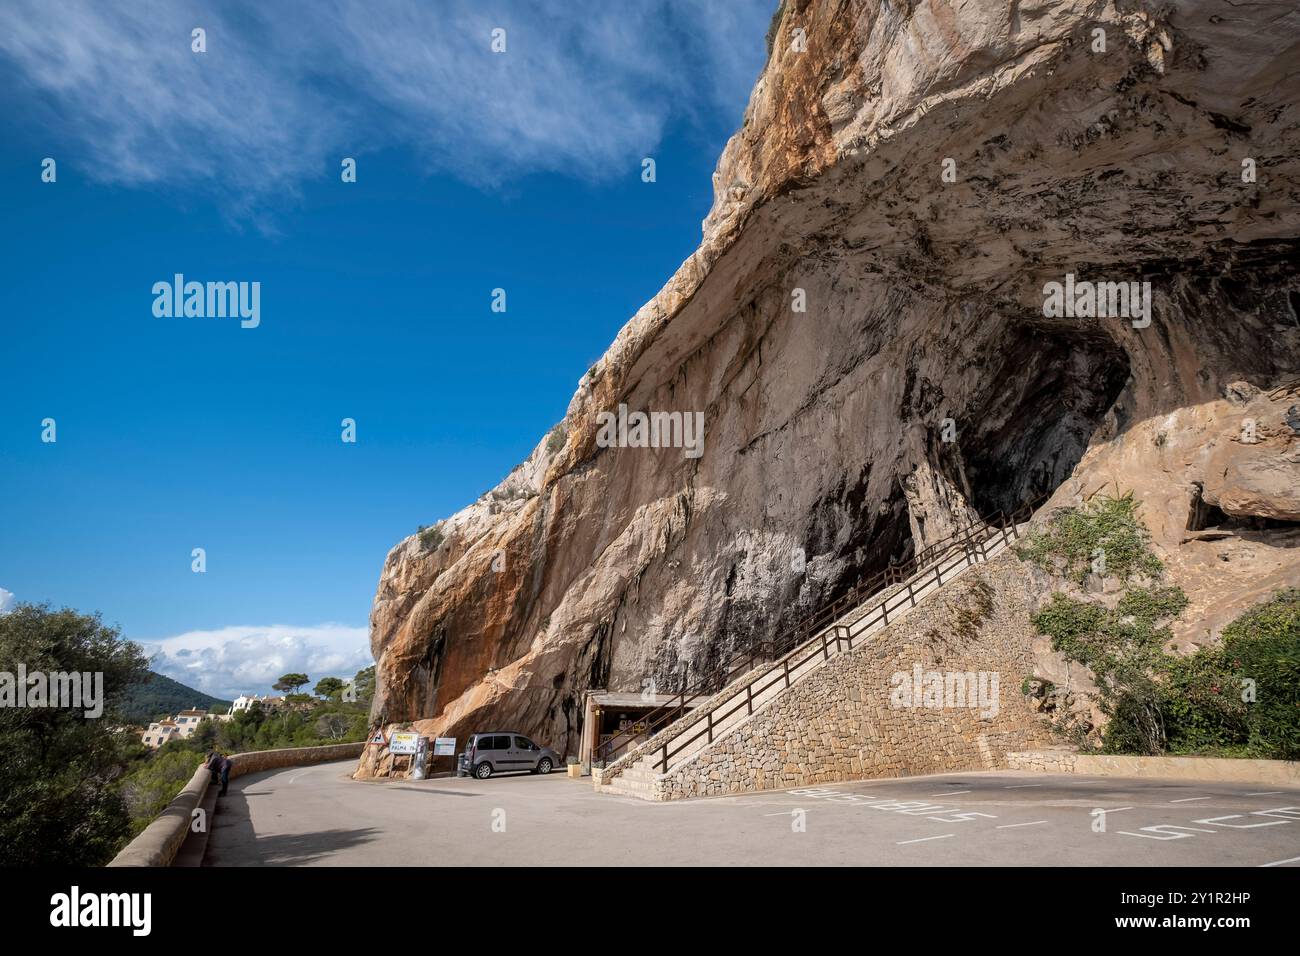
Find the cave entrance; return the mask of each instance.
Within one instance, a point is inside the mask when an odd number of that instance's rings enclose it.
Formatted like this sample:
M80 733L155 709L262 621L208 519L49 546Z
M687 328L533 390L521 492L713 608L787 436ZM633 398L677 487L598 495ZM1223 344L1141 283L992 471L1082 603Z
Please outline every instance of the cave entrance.
M1229 515L1219 507L1203 500L1203 486L1198 482L1194 482L1186 529L1190 532L1210 531L1228 534L1245 531L1265 532L1276 531L1288 531L1300 529L1300 522L1255 515Z
M1099 330L1030 321L1007 326L1006 345L986 373L987 388L975 398L958 424L958 442L972 506L982 516L999 511L1009 512L1029 501L1054 491L1073 471L1130 376L1128 356L1114 340Z

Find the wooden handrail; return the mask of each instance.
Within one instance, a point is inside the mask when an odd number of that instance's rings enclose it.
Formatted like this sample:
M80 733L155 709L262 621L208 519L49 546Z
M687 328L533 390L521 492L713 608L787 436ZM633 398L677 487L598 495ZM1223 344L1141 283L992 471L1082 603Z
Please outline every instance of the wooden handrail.
M969 559L977 548L982 557L986 555L984 533L990 531L1018 537L1017 523L1020 515L1032 516L1038 505L1051 496L1047 493L1034 498L1009 513L1000 510L933 543L911 558L898 563L891 562L885 569L859 581L828 606L803 617L780 638L735 651L722 662L718 672L672 695L666 703L644 715L638 723L647 737L653 737L660 729L684 717L687 699L714 693L730 684L740 672L754 670L756 649L776 659L785 659L796 648L821 636L825 650L825 630L844 615L849 608L862 606L867 600L897 584L907 583L908 602L915 607L916 579L930 563L937 584L941 586L943 556L960 545ZM602 760L640 735L621 732L597 744L593 756ZM883 624L888 624L888 611L883 600L879 606ZM665 741L663 763L666 770L669 752ZM788 686L790 672L787 666L784 676Z

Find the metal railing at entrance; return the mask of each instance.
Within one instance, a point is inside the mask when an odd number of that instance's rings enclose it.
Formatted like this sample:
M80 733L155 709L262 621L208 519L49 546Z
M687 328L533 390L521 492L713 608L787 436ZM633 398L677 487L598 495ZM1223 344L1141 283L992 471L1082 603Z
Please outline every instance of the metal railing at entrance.
M1000 535L1006 543L1018 536L1017 525L1031 518L1035 509L1050 496L1044 493L1009 513L1001 511L972 523L922 550L919 554L862 580L837 600L804 619L782 637L738 651L724 661L719 672L674 695L668 702L638 719L639 733L634 736L652 736L688 715L692 719L678 735L664 741L651 765L658 774L668 771L672 759L704 735L711 744L715 728L743 705L752 714L756 698L782 680L788 688L793 673L818 655L829 658L832 644L837 650L854 647L854 641L876 622L888 626L890 614L897 614L904 606L914 607L921 593L932 583L939 586L963 568L986 558L987 545ZM706 704L700 709L687 711L687 701L716 694L736 679L770 660L771 666L724 699ZM615 734L598 744L592 758L603 762L630 743L634 737ZM845 614L878 596L882 599L849 624L834 626ZM698 722L703 726L693 735L681 740L683 734ZM719 714L719 710L735 701L733 706Z

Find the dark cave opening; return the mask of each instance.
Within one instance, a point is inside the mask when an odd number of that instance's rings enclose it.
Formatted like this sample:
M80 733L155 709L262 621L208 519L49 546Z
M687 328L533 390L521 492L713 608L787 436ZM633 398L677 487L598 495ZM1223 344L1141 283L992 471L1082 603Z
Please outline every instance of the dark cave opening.
M1028 322L1008 327L1008 342L987 374L987 387L971 404L958 421L958 445L972 504L981 516L1014 509L1054 490L1071 474L1130 376L1128 356L1112 338L1096 329Z
M1219 507L1204 501L1202 495L1204 488L1197 482L1193 487L1193 495L1190 503L1186 530L1190 532L1209 531L1234 532L1247 531L1263 532L1274 531L1288 531L1300 528L1300 522L1255 515L1229 515Z

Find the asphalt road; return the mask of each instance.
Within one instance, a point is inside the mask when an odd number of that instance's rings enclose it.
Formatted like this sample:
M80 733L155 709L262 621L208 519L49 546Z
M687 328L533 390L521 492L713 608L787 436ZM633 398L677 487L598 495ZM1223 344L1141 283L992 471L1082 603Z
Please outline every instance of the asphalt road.
M1027 866L1300 866L1300 790L1295 788L1000 772L983 772L848 783L754 795L656 804L593 792L590 778L503 776L484 781L456 777L423 781L363 782L349 780L355 761L253 774L232 782L228 796L220 799L204 865L638 865L879 865L918 866L1022 865Z

